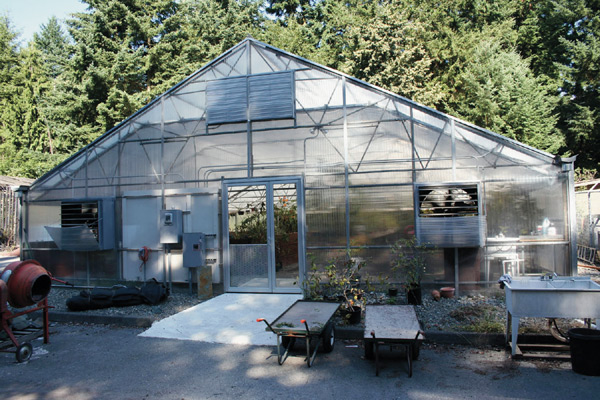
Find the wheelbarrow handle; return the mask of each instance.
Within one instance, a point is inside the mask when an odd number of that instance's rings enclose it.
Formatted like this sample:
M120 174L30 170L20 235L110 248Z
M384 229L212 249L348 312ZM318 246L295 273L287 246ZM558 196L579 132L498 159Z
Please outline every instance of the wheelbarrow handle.
M306 331L308 335L310 332L306 319L303 319L299 322L305 325Z
M265 322L266 326L267 324L268 329L272 331L274 334L275 332L271 326L267 321L265 318L258 318L257 317L256 322Z

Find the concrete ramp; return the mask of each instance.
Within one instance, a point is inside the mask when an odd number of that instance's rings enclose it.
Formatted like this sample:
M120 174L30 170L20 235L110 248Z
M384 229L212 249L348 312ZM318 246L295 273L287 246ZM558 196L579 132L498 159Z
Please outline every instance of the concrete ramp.
M139 336L150 337L200 341L212 343L251 345L274 345L276 341L276 335L269 331L265 331L266 324L256 322L256 318L265 318L271 322L282 313L296 301L302 298L302 295L286 294L252 294L228 293L216 297L172 316L156 322Z

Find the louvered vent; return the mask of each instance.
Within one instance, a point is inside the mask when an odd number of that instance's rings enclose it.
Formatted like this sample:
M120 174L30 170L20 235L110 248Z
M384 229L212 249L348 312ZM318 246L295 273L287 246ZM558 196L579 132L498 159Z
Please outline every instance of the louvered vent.
M46 229L59 249L71 251L92 251L113 249L115 244L114 233L115 228L114 221L114 199L96 199L98 200L74 201L61 202L61 221L60 226L45 226Z
M477 184L449 184L447 185L426 185L418 186L416 190L416 203L418 208L417 217L417 229L420 241L424 243L429 243L439 247L471 247L482 246L484 242L484 235L486 228L486 222L485 217L481 215L481 209L479 192Z
M211 82L207 86L207 124L218 124L251 121L286 119L295 118L294 96L294 75L292 71L278 73L254 75L223 79Z

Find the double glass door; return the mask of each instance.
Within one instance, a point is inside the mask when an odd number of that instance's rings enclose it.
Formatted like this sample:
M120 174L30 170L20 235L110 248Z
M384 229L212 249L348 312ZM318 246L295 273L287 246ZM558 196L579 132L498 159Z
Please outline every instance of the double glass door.
M229 181L223 184L224 214L227 226L222 230L227 233L224 245L225 255L225 290L232 292L264 292L295 293L300 292L299 280L303 275L304 256L303 229L303 210L301 178L288 179Z

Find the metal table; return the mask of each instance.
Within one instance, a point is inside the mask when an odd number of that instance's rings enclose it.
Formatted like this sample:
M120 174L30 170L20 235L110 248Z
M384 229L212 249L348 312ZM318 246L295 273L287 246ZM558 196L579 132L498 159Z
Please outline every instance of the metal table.
M324 352L332 352L335 341L335 328L331 320L341 303L298 300L271 323L267 322L264 318L258 318L256 322L265 322L268 329L277 335L277 344L278 362L281 366L286 359L297 338L304 338L306 345L306 360L308 367L312 366L320 344L322 342ZM311 341L315 341L316 338L316 343L312 352L310 351ZM283 355L281 351L282 346L284 350Z
M365 356L368 360L375 358L376 366L376 375L378 376L380 367L379 364L379 346L388 345L392 348L403 346L406 350L407 359L409 371L408 376L412 377L412 360L418 358L420 345L424 337L413 305L370 305L366 307L364 336Z

